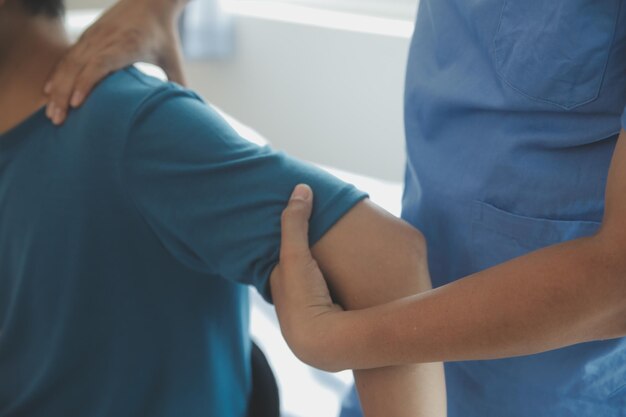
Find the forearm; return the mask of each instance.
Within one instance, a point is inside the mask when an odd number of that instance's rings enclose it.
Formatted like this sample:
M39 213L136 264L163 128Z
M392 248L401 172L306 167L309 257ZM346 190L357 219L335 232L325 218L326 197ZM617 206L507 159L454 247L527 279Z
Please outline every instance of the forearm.
M358 390L363 411L365 416L397 417L401 416L414 417L427 417L446 416L445 384L442 363L425 363L423 364L389 367L354 371L356 385Z
M425 417L446 416L445 383L442 363L421 363L368 369L354 370L355 383L359 394L364 416Z
M178 25L182 13L185 7L192 0L142 0L151 3L145 7L154 9L157 20L160 22L160 26L165 29L160 35L166 37L157 43L164 45L160 48L156 48L157 52L154 57L154 63L163 69L167 74L169 79L178 83L184 86L187 84L185 74L183 68L183 61L182 52L179 46L180 44Z
M381 211L368 202L359 205L332 229L313 249L314 254L332 287L335 298L347 310L357 310L381 304L414 294L429 290L431 285L425 260L425 244L421 235L407 224ZM421 417L432 417L445 415L445 394L442 364L429 364L409 365L354 371L354 377L365 416ZM364 246L355 244L355 240L364 242Z
M345 355L339 352L337 359L342 368L367 368L393 364L421 362L490 359L537 353L582 342L624 336L626 329L626 265L616 246L599 235L549 247L480 272L435 290L372 309L346 313L340 324L350 335L345 339L357 346L368 346Z

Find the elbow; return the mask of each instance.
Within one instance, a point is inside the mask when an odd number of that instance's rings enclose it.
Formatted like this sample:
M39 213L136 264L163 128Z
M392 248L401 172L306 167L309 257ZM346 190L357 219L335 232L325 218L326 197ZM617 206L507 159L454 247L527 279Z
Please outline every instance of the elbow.
M359 305L346 306L351 309L370 307L431 290L432 286L429 272L427 256L427 241L423 234L418 230L403 222L401 226L394 229L393 247L387 249L388 255L379 267L382 285L378 286L374 284L368 286L370 294L366 302L362 301Z
M428 263L428 259L427 242L425 236L418 230L412 227L408 227L402 238L406 253L404 255L405 262L402 266L405 272L397 275L408 277L408 282L402 283L407 286L408 291L407 295L412 295L416 293L424 292L432 289L432 284L429 272Z

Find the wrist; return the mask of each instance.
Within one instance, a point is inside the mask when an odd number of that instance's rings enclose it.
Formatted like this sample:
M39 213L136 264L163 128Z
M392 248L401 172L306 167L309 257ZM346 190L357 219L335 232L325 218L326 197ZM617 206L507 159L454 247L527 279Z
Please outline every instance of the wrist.
M158 3L158 5L162 7L167 9L172 12L179 12L188 4L190 0L150 0L150 1Z
M181 13L190 0L140 0L147 4L145 8L156 14L158 19L166 26L175 26Z
M349 369L357 368L360 361L360 355L366 346L365 342L369 327L367 323L363 323L363 315L358 311L351 311L335 310L326 314L323 319L318 320L319 331L312 333L309 338L311 350L309 352L309 357L311 361L311 365L328 372L337 372Z
M328 372L337 372L345 369L342 357L346 355L343 351L346 344L344 329L346 321L346 312L333 310L309 316L305 318L293 318L292 324L280 323L283 328L283 333L290 347L296 356L303 362L315 368Z
M170 7L172 8L173 13L177 15L180 14L185 7L189 2L191 0L160 0L162 1L166 1L170 3Z

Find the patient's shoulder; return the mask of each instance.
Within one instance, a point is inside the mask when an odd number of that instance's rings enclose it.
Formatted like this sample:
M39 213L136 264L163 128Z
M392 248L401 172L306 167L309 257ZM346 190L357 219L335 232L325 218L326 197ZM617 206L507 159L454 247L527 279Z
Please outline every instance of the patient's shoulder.
M161 115L158 119L154 117L149 118L147 128L160 133L162 127L171 123L171 119L184 119L179 115L185 109L179 109L177 97L184 96L191 99L186 101L202 101L195 94L179 86L144 74L134 67L129 67L113 73L96 86L82 106L71 111L63 124L56 134L65 139L76 149L80 151L83 158L93 158L98 161L104 160L103 155L108 155L108 159L113 161L120 158L139 118L145 118L156 112L158 108L167 105L169 110L166 116Z
M181 94L191 96L196 99L201 100L197 95L175 84L161 80L143 73L136 68L131 66L113 73L98 85L84 105L85 114L95 112L95 116L102 115L115 116L119 124L123 119L132 118L133 114L144 105L159 98L165 99L169 96Z

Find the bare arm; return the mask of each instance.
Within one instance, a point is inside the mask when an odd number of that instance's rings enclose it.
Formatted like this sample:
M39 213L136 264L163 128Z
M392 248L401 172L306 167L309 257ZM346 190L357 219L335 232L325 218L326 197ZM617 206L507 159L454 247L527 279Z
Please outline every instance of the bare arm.
M288 258L284 269L292 271L279 296L284 296L282 313L296 315L307 327L323 329L328 338L322 342L305 338L302 327L290 326L295 333L286 337L314 364L331 369L366 368L405 363L499 358L536 353L583 342L626 336L626 222L623 217L626 212L626 133L622 130L610 169L606 195L605 214L601 229L596 235L548 247L480 272L437 289L367 310L345 312L334 310L325 315L318 308L316 320L300 306L289 304L289 295L296 294L303 300L309 291L303 280L316 276L299 272L295 262ZM326 360L315 364L314 359L321 356Z
M427 290L431 287L426 261L424 240L420 233L404 222L392 216L369 201L364 201L347 213L313 248L313 253L329 281L335 298L347 309L360 309L376 305ZM442 365L438 364L422 364L356 371L355 378L365 416L415 417L424 416L433 417L445 415L445 392ZM296 321L292 322L280 312L281 304L276 304L282 328L300 324ZM272 274L272 282L278 281L279 268ZM287 248L281 254L281 259L290 254ZM289 212L285 214L283 222L288 221ZM355 350L367 347L355 346ZM327 295L326 287L321 290Z
M96 21L80 38L59 63L46 84L45 91L49 98L46 114L57 125L65 120L69 108L80 106L96 84L110 73L139 61L143 61L159 65L171 80L185 85L178 40L177 23L180 13L189 0L119 0Z

